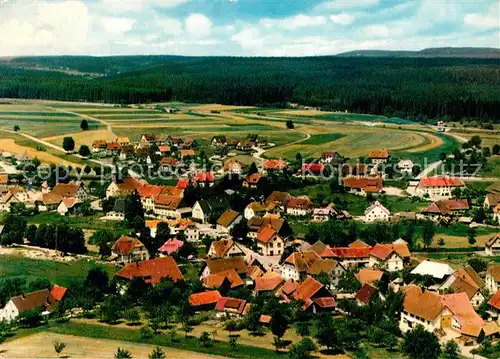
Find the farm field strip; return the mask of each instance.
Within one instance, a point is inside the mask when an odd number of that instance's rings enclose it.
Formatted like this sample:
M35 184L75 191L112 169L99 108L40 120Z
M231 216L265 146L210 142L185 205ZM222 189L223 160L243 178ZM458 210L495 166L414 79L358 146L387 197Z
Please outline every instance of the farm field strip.
M43 140L57 145L61 145L64 137L72 137L75 142L75 148L79 148L80 145L86 145L90 147L95 140L105 140L111 142L116 140L116 136L112 135L109 131L105 130L97 130L93 131L83 131L72 133L66 133L62 135L52 136L43 138Z

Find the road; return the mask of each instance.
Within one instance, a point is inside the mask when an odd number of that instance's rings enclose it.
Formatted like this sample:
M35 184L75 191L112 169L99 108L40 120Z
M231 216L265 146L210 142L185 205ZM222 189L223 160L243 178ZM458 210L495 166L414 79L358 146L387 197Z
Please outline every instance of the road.
M280 256L272 256L274 257L263 256L253 251L247 247L240 243L238 243L238 245L242 250L245 254L247 256L252 256L258 260L264 267L266 269L267 269L269 272L271 268L278 266L280 258Z

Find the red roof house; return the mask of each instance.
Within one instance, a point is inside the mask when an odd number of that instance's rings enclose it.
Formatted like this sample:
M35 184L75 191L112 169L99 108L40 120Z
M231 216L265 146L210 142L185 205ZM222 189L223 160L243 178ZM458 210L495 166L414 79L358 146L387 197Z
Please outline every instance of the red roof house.
M143 261L136 263L129 263L114 275L122 279L131 280L137 277L142 277L146 283L154 285L158 284L162 278L170 278L173 282L177 282L179 280L183 280L182 274L177 265L173 257L164 257Z
M174 253L177 253L184 244L184 242L179 240L176 238L169 238L158 250L159 252L165 254L170 255Z

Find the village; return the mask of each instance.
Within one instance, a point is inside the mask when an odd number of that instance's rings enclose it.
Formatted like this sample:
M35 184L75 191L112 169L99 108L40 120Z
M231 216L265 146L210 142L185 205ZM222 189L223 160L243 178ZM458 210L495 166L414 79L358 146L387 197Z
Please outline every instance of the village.
M200 316L206 321L214 321L231 333L245 328L258 334L267 328L273 332L276 351L289 347L282 338L290 326L309 334L310 320L318 320L326 327L350 318L365 322L388 337L386 349L395 352L402 334L423 329L444 344L454 341L465 358L488 351L500 332L500 265L486 264L500 252L500 181L491 184L479 201L460 177L430 174L424 169L417 169L411 160L393 157L387 149L374 149L357 161L349 161L336 151L324 152L321 157L290 163L282 159L260 159L261 149L270 146L265 138L250 134L245 140L214 136L209 142L215 155L209 160L196 141L145 133L134 143L124 136L113 142L95 140L90 151L92 158L114 158L108 165L109 180L95 179L106 170L87 170L88 178L69 175L64 182L55 183L54 179L27 181L8 174L0 174L0 211L5 213L0 244L5 247L46 248L56 253L49 260L83 256L116 266L111 287L100 288L101 300L94 298L88 306L75 298L64 300L76 290L51 283L51 287L7 298L0 312L0 321L7 323L43 321L55 315L86 316L89 312L107 322L114 322L126 316L127 309L141 308L133 320L143 323L141 331L159 333L159 321L176 321L189 328L189 317ZM463 265L420 258L419 254L443 245L434 239L436 229L455 225L467 228L472 258ZM88 240L80 229L28 223L32 217L50 214L84 221L90 215L102 223L120 226L120 231L94 231L95 253L87 254ZM297 193L297 183L304 187L327 182L330 190L364 206L362 213L350 213L349 207ZM320 326L315 332L316 343L335 353L354 352L357 345L323 335ZM420 209L391 212L385 198L389 194L396 198L411 199L423 205ZM135 176L139 164L167 174L168 185L151 177ZM408 181L406 190L386 185L397 174ZM487 229L488 239L480 249L476 243L476 229ZM3 153L3 160L18 165L31 159ZM390 233L396 226L421 228L421 233ZM236 151L254 159L249 165L228 154ZM133 298L131 307L118 310L124 298ZM145 292L152 294L160 307L143 298ZM178 300L154 297L167 292ZM363 314L378 310L379 320ZM166 306L171 306L166 315L156 311Z

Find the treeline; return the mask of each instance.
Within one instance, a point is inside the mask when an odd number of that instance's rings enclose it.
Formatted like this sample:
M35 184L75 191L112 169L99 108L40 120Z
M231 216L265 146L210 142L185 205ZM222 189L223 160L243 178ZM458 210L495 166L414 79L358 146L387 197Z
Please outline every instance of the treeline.
M139 57L115 57L108 60L109 66L102 58L80 57L72 60L57 58L35 58L45 66L60 66L61 62L73 68L91 70L93 62L99 71L114 74L117 67L127 69L138 68L136 72L129 72L92 79L53 72L33 71L10 67L0 67L0 96L4 97L123 103L153 102L170 100L205 103L219 103L233 105L253 105L284 106L288 101L328 109L353 112L403 116L411 119L440 118L456 119L469 118L484 121L500 121L500 61L493 59L450 59L436 58L430 59L402 58L338 58L334 57L290 58L172 57L145 58L143 63Z

